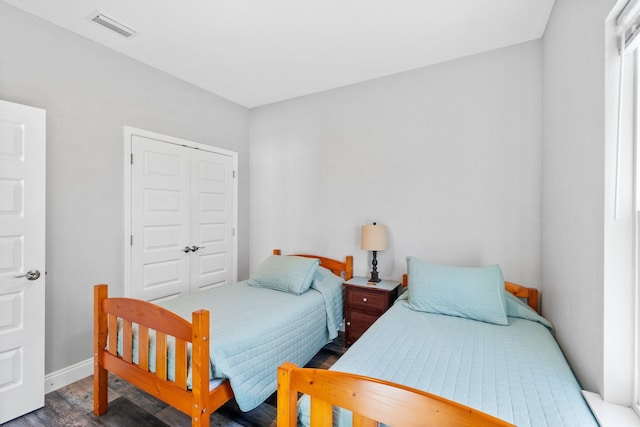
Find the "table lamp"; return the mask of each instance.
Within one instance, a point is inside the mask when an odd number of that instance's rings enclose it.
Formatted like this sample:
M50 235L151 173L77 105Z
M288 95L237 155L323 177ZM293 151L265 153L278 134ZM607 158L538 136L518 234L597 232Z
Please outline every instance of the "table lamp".
M372 225L362 225L361 242L361 249L372 251L372 267L371 276L369 280L370 282L377 283L382 280L378 277L376 254L377 256L377 251L386 250L387 248L387 227L383 225L378 225L374 221Z

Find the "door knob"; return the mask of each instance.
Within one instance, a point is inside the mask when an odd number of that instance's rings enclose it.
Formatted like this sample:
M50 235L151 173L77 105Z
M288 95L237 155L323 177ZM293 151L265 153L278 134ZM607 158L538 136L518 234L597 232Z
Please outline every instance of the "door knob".
M190 249L192 250L190 251L196 252L200 249L203 248L201 249L205 248L205 247L193 245Z
M36 280L40 277L41 273L37 270L31 270L26 273L27 274L15 276L13 277L18 278L25 278L25 277L29 280Z
M185 246L185 247L182 251L186 253L188 253L192 250L189 246Z

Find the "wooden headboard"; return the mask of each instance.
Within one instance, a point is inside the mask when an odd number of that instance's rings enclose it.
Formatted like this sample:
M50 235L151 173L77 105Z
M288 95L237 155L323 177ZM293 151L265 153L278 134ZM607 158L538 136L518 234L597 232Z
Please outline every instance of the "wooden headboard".
M320 265L327 269L331 271L338 276L343 277L345 281L350 280L353 276L353 256L346 256L344 261L340 261L333 259L321 256L308 254L289 254L291 255L317 259L320 261ZM274 255L282 255L280 249L274 249L273 252Z
M515 284L515 283L505 281L505 289L512 294L519 298L523 298L527 300L527 304L534 310L538 313L540 313L539 308L539 291L535 288L530 288ZM402 284L405 289L408 285L408 274L403 274Z

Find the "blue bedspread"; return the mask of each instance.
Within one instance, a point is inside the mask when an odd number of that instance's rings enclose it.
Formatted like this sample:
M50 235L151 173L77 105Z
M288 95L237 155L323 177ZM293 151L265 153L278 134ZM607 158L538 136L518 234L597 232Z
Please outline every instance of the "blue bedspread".
M462 403L522 427L529 426L598 426L581 393L581 389L548 327L540 323L522 318L508 317L509 326L501 326L462 318L415 311L408 308L405 302L399 301L384 315L332 366L332 370L345 371L404 384ZM299 404L300 425L308 425L309 411L309 397L304 395ZM340 412L337 425L350 426L350 413Z
M277 367L285 361L290 361L303 366L327 343L337 335L337 328L342 318L342 286L331 286L315 287L300 296L284 292L249 286L245 281L170 300L159 304L191 322L191 313L198 309L210 310L210 354L215 377L228 378L235 394L235 398L241 410L246 411L253 409L277 389Z

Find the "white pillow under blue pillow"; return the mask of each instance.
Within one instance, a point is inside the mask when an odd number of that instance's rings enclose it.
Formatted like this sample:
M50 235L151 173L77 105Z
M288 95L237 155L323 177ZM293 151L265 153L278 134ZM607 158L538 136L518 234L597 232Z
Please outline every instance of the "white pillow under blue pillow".
M299 295L307 291L311 285L313 279L319 264L319 259L296 256L284 256L272 255L263 262L253 276L248 280L248 284L252 286L268 288Z
M409 283L408 288L409 307L414 310L462 317L500 325L508 325L503 276L498 265L478 267L463 267L434 264L422 261L414 257L407 257Z

